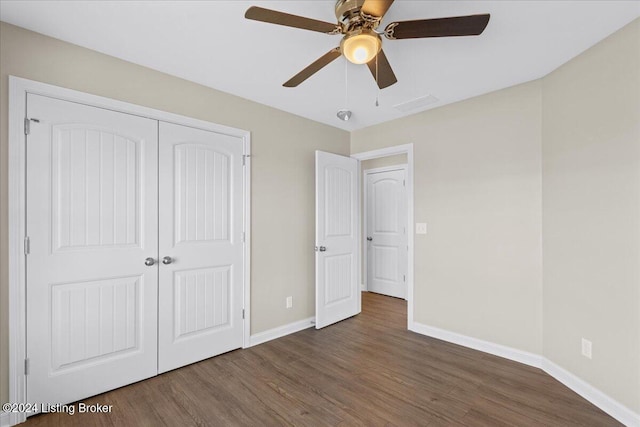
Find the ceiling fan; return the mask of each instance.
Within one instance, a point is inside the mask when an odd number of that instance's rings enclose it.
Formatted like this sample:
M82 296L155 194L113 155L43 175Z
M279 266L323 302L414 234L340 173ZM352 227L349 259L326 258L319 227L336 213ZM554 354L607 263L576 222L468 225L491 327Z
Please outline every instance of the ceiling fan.
M376 31L393 0L337 0L335 7L335 14L339 23L335 24L254 6L250 7L245 14L244 18L275 24L314 31L332 35L344 35L339 46L329 51L282 85L286 87L295 87L343 54L353 64L367 64L380 89L393 85L397 79L382 49L382 35L391 40L422 38L479 35L485 30L490 18L489 14L393 22L387 25L383 32Z

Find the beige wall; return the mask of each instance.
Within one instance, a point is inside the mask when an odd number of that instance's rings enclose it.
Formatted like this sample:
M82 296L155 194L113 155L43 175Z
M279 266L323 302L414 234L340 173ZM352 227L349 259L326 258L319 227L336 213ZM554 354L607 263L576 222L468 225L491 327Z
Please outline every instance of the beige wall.
M544 78L543 83L543 164L544 356L583 379L640 414L640 20L637 20ZM583 337L593 342L593 360L581 356L581 341Z
M428 235L415 235L415 321L535 353L542 352L541 295L541 233L540 82L532 82L351 133L351 152L356 153L384 147L409 143L414 143L414 221L428 223Z
M252 334L314 315L314 150L318 149L343 154L349 153L349 133L130 63L0 22L0 129L0 170L0 322L0 402L8 400L7 297L8 284L7 271L7 96L8 74L65 87L252 131ZM285 309L285 296L293 296L293 309Z

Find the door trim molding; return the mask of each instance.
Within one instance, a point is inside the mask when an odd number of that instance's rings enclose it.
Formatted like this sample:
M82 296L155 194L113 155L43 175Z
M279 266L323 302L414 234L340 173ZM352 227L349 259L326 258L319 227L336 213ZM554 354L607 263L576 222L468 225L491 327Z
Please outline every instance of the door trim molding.
M394 155L403 154L407 154L407 199L408 221L408 244L409 248L408 253L407 290L407 330L414 322L414 223L414 189L413 185L414 179L414 147L412 142L407 144L398 145L370 151L351 154L351 157L361 161ZM362 182L359 163L359 189L362 188ZM362 255L362 245L359 245L358 252L361 260Z
M11 425L12 425L10 421L10 413L6 412L0 412L0 427L7 427Z
M9 318L9 403L26 403L26 378L24 374L24 363L26 351L26 297L25 293L26 265L24 251L24 241L26 226L26 136L24 132L24 119L26 115L26 98L27 86L20 80L9 75L8 172L8 231L9 235L8 256L9 287L8 292ZM26 413L9 413L9 425L14 425L26 421Z
M214 132L242 139L245 164L243 178L243 229L245 238L244 251L244 265L243 304L245 311L243 330L243 348L250 347L250 273L251 211L250 207L251 197L250 187L251 177L251 132L155 109L13 76L9 76L8 153L8 232L9 236L8 257L9 289L9 401L13 403L26 403L26 379L24 373L24 363L26 352L26 276L26 257L24 253L24 240L26 233L26 158L24 126L27 94L35 94L78 103L151 119ZM9 418L10 426L26 421L26 415L21 413L10 413Z
M408 176L408 166L405 162L397 165L382 167L367 169L361 172L363 176L362 189L362 195L363 199L362 204L362 223L363 237L367 234L368 220L368 192L364 185L367 185L368 176L373 174L401 170L405 171L405 176ZM362 258L363 262L362 290L369 291L368 286L368 251L363 250ZM407 204L407 234L408 230L408 202ZM364 246L364 240L360 243ZM408 198L408 190L407 193L407 200ZM407 257L407 264L408 262L408 255Z

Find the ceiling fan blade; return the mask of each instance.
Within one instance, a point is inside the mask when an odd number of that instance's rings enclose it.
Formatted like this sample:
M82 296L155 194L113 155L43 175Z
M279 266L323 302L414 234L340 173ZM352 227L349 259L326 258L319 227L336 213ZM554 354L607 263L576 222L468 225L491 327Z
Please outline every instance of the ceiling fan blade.
M443 18L395 22L388 25L385 30L385 36L389 39L400 39L421 38L478 35L482 33L486 27L490 18L489 14Z
M340 48L336 47L319 58L289 80L282 85L285 87L296 87L317 72L340 56L341 56Z
M381 19L388 10L392 4L394 0L365 0L365 1L360 10L361 14L364 14L380 18Z
M381 49L375 58L368 62L367 65L374 79L377 80L377 83L380 89L383 89L392 85L396 83L397 79L385 55L383 50ZM377 57L377 71L376 68L376 59Z
M248 19L280 25L297 28L326 33L332 33L339 31L339 27L335 24L285 13L255 6L251 6L245 13L245 18Z

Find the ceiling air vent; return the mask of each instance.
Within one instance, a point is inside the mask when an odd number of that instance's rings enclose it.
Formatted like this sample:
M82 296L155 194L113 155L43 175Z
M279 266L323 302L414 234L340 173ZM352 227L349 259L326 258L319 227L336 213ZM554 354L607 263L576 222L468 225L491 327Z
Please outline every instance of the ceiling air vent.
M438 98L432 95L427 95L405 102L394 105L394 108L402 112L407 112L425 107L438 101Z

